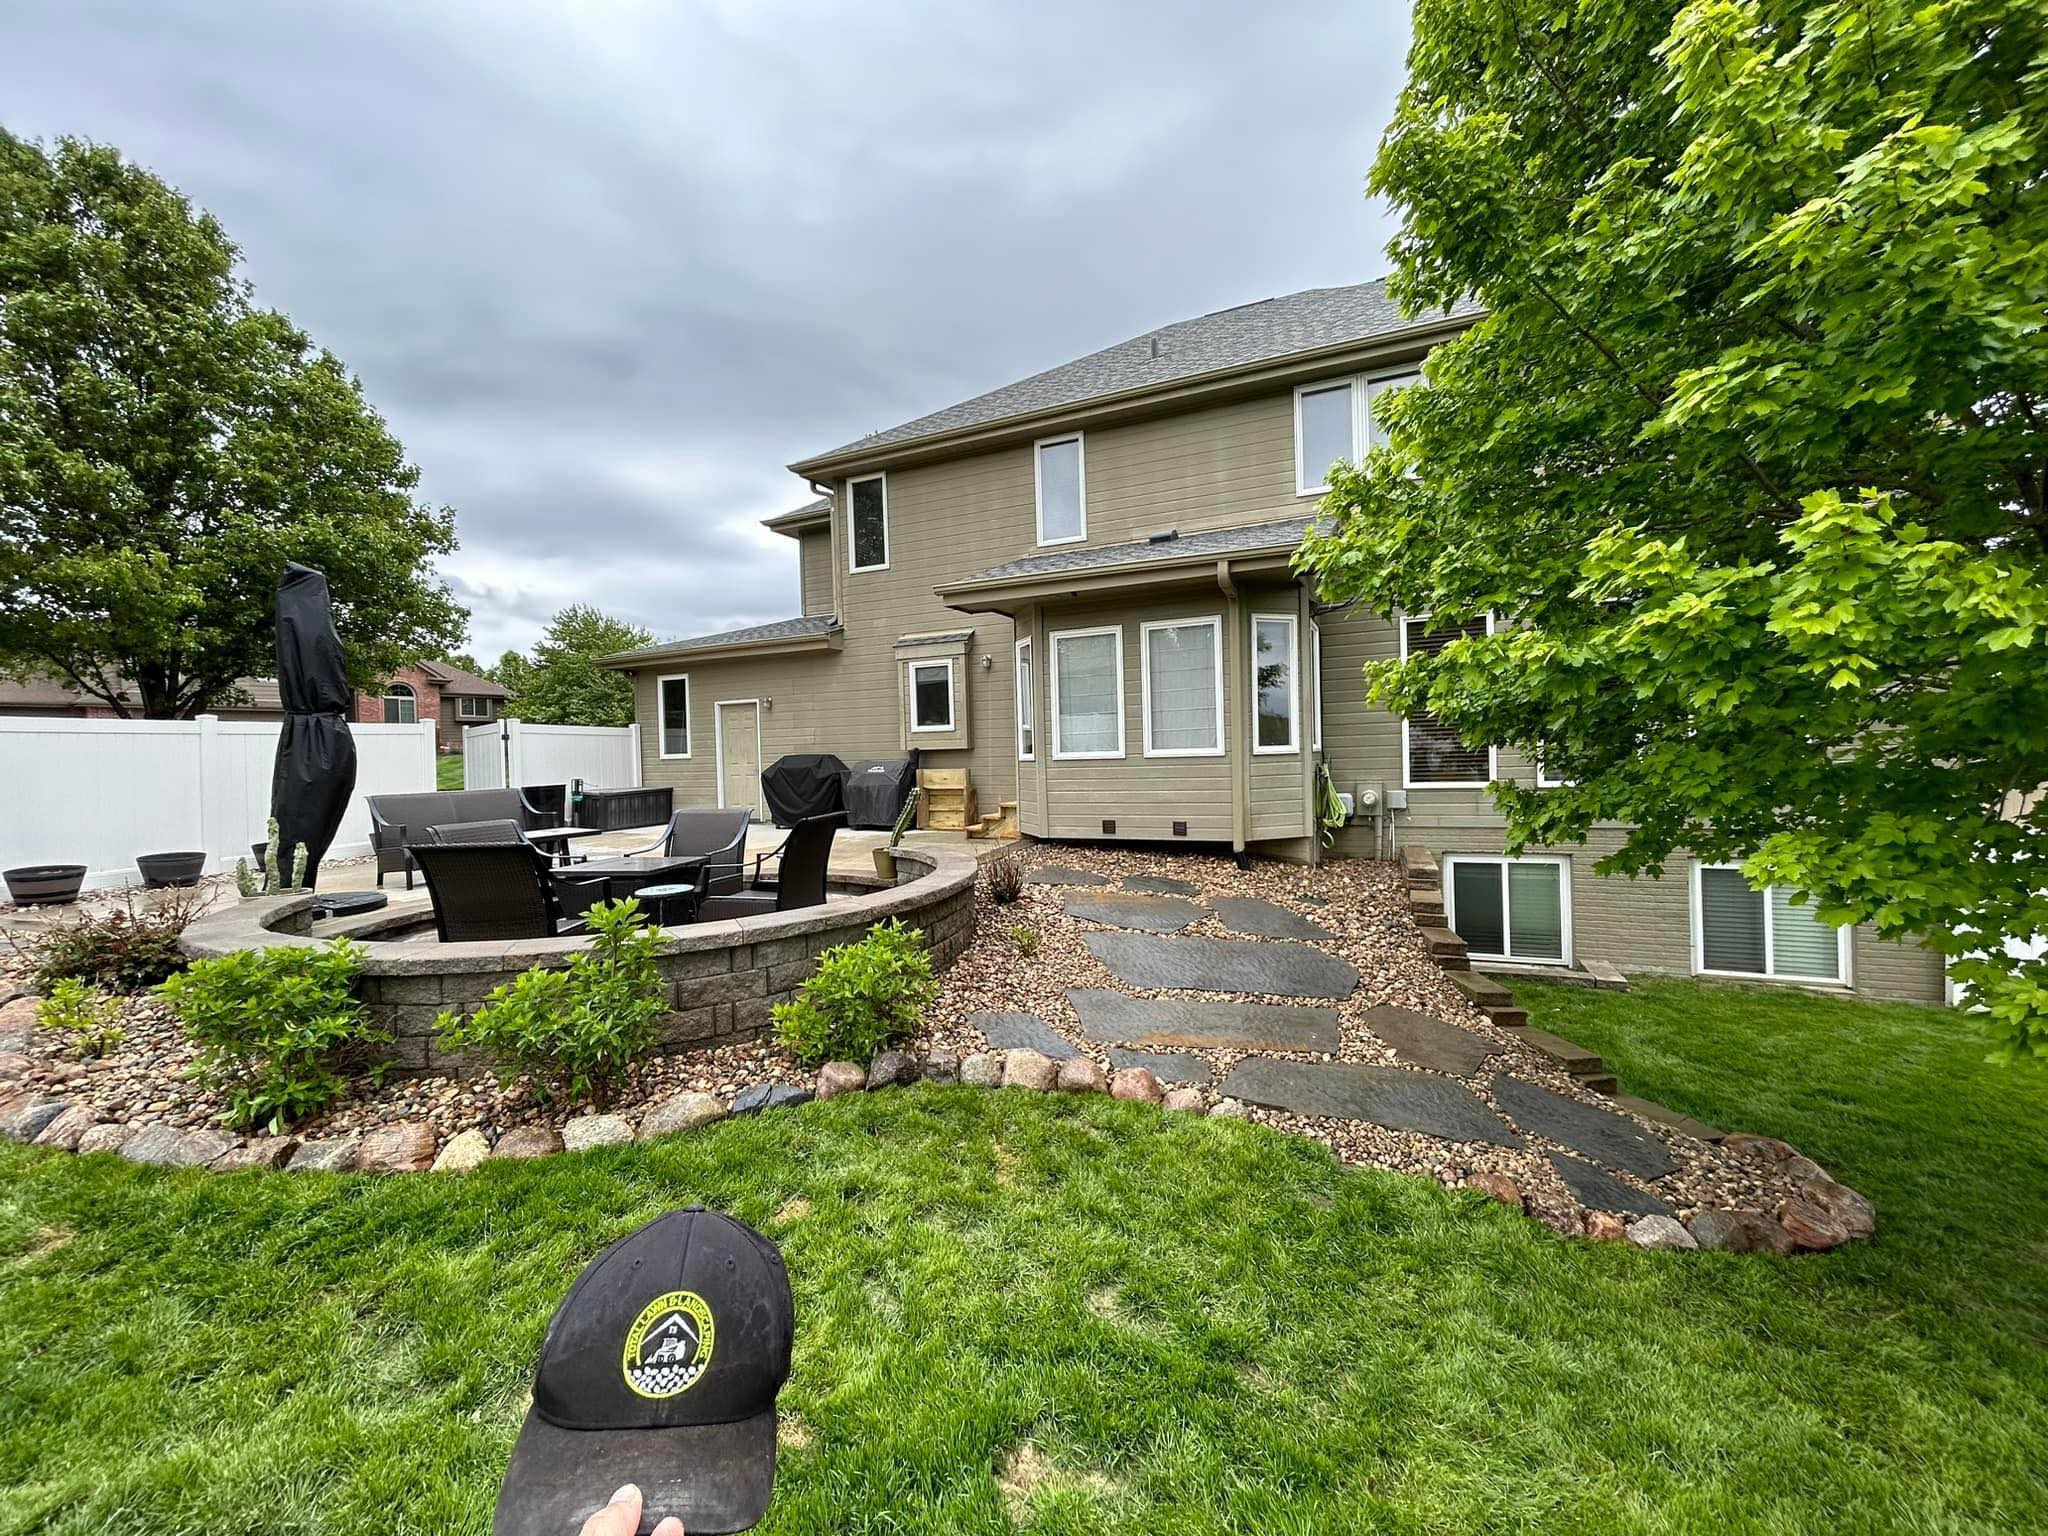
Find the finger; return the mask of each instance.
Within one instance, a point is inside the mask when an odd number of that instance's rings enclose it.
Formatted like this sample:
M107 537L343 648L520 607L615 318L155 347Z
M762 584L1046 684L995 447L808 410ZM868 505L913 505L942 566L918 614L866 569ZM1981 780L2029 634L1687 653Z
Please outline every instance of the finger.
M582 1528L580 1536L635 1536L640 1519L643 1501L641 1492L636 1485L627 1484L617 1490L606 1507L591 1515Z
M680 1520L675 1517L666 1517L654 1530L651 1536L685 1536L684 1528Z

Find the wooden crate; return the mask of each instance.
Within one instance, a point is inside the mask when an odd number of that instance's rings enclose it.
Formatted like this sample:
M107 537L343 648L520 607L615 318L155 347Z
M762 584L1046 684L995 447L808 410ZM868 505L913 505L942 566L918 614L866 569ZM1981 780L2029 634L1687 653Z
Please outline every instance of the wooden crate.
M919 771L920 798L918 812L918 824L921 829L964 831L978 822L975 790L968 769L934 769Z

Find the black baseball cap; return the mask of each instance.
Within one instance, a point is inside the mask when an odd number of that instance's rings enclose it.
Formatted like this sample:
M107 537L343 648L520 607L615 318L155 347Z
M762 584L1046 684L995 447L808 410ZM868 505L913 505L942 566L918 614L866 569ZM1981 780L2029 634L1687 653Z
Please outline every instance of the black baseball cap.
M775 1244L730 1216L694 1207L662 1216L603 1251L586 1267L556 1310L543 1341L530 1410L519 1435L495 1509L493 1536L574 1536L620 1485L635 1482L644 1493L643 1534L668 1515L678 1517L691 1536L744 1531L759 1523L772 1494L776 1452L775 1398L789 1374L794 1323L791 1290Z

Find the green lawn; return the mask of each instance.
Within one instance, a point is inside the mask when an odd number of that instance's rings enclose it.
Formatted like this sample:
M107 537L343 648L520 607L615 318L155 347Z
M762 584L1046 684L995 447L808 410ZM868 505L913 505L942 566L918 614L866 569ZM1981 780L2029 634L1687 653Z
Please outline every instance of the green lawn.
M437 790L462 790L465 786L464 756L460 753L437 755L436 764Z
M655 1212L695 1200L729 1208L781 1239L797 1294L800 1327L772 1532L1007 1532L1033 1532L1970 1531L2037 1529L2048 1504L2048 1205L2043 1077L1980 1066L1981 1048L1938 1013L1669 983L1621 996L1527 987L1538 1020L1606 1053L1631 1088L1720 1123L1785 1134L1878 1201L1879 1237L1823 1259L1657 1254L1565 1241L1485 1200L1395 1176L1342 1172L1317 1148L1245 1125L1185 1119L1111 1101L922 1087L726 1124L705 1135L445 1179L171 1173L16 1149L0 1151L0 1531L220 1535L484 1532L546 1316L584 1259ZM997 1473L1028 1442L1042 1477L1009 1504Z

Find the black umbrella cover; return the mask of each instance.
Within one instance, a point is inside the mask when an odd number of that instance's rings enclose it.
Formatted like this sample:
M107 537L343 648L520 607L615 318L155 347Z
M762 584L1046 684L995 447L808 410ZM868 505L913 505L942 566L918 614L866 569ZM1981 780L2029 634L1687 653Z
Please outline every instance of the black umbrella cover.
M346 718L352 695L345 673L339 639L333 624L328 584L322 572L289 562L277 598L278 681L285 715L274 768L271 813L279 822L279 872L289 880L295 848L302 843L309 852L305 886L314 887L319 863L332 842L354 790L357 772L356 751Z

